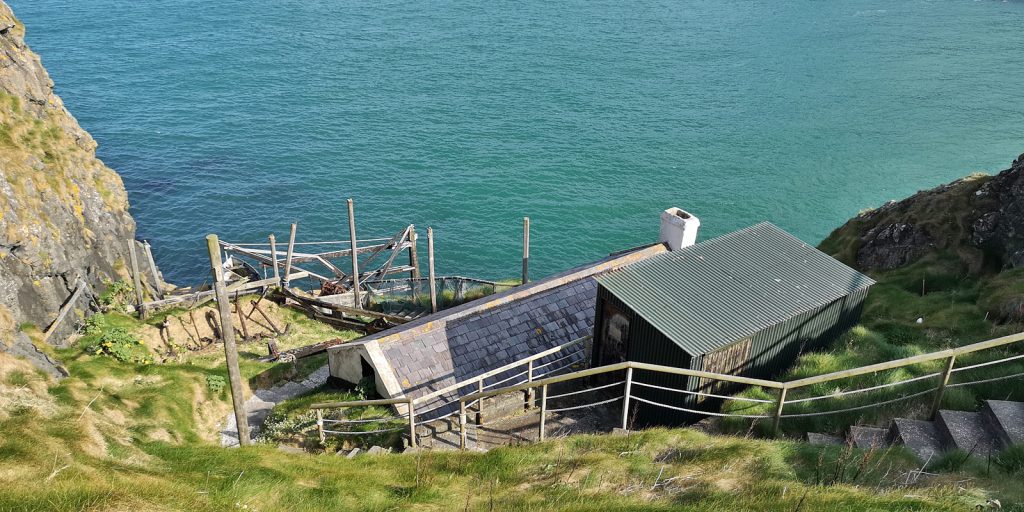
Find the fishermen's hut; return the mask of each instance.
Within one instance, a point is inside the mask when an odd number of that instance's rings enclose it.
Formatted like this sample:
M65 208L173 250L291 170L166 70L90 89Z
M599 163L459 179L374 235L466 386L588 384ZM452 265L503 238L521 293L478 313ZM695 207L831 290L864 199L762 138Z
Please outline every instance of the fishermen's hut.
M600 366L628 360L690 369L765 378L785 370L801 352L821 346L836 338L858 321L867 292L874 281L771 224L763 223L694 245L696 219L676 208L663 214L678 226L676 236L661 234L671 250L597 278L599 284L597 292L593 365ZM730 391L723 383L667 374L637 371L634 375L633 393L643 399L675 407L707 410L716 400L655 387L720 394ZM673 423L688 420L686 413L637 401L639 423Z

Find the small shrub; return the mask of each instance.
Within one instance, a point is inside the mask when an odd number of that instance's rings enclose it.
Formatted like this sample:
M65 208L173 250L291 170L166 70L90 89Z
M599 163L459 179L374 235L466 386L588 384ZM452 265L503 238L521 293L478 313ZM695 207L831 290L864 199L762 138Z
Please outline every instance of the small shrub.
M106 308L124 313L127 313L129 305L131 301L131 297L134 292L134 288L132 284L123 280L105 282L106 289L98 298L99 303Z
M224 377L219 375L207 375L206 380L207 386L210 391L215 394L220 394L226 385L226 381Z
M122 327L110 326L103 315L98 314L87 319L84 329L85 336L82 348L86 353L93 355L105 355L113 358L121 362L131 362L139 364L153 364L153 358L143 349L144 355L138 354L140 348L145 344L126 329Z

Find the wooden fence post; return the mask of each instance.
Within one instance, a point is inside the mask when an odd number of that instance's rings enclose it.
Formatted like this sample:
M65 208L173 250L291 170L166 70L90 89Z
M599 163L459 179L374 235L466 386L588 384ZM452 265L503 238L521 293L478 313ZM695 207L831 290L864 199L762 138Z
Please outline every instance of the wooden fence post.
M773 437L777 437L779 432L779 428L788 388L783 387L779 389L779 394L776 405L775 412L773 417L772 432Z
M144 300L141 278L135 244L135 239L128 240L131 271L136 299L136 305L140 318L145 320L147 316L143 306Z
M460 449L465 451L467 442L466 408L465 400L460 398L460 412L459 416L460 434Z
M544 441L546 436L546 420L547 406L548 384L542 385L540 418L539 429L539 441Z
M529 259L530 245L530 221L529 217L523 217L523 246L522 269L522 283L525 284L528 282Z
M428 239L428 263L429 285L431 308L431 313L436 313L438 309L437 306L437 296L435 279L434 258L434 241L432 227L428 227L427 233Z
M938 413L944 393L951 376L956 360L956 356L952 356L947 360L947 364L942 376L941 381L936 393L930 415L930 419L934 419Z
M414 400L411 396L408 400L409 430L410 438L410 448L417 448L416 432L416 428L415 411Z
M410 231L409 241L410 239L409 258L409 265L413 268L410 273L410 277L413 279L420 279L420 272L418 264L417 245L418 238L414 226Z
M630 402L630 397L633 378L633 368L627 368L624 392L621 423L621 428L624 430L628 430L628 417Z
M239 445L244 446L250 445L250 436L244 402L243 391L231 315L231 307L223 280L223 270L218 236L211 234L206 237L211 267L213 273L216 298L221 319L221 328L234 410L239 437Z
M147 240L143 244L147 259L154 278L154 282L156 286L157 298L162 299L164 298L163 292L165 285L159 270L152 255L151 246Z
M290 277L292 260L294 249L295 240L297 227L297 223L292 223L290 227L290 236L287 251L284 272L283 283L282 288L288 288L290 283Z
M325 434L323 426L323 416L322 409L316 409L317 422L317 426L318 436L321 444L325 443Z
M525 395L525 400L524 409L528 410L535 406L535 388L531 387L526 390ZM533 382L534 364L534 360L528 361L527 376L527 382Z
M276 245L276 238L274 234L270 234L268 237L270 244L271 259L273 260L273 276L277 281L277 286L281 286L280 276L279 272Z
M484 421L484 397L481 396L478 400L478 412L476 421L477 425L482 425ZM478 380L478 392L482 394L484 391L484 379L482 378Z
M355 307L361 309L360 292L359 269L357 247L357 242L356 227L354 215L354 202L350 197L347 201L349 230L350 238L352 266L353 286L352 288Z

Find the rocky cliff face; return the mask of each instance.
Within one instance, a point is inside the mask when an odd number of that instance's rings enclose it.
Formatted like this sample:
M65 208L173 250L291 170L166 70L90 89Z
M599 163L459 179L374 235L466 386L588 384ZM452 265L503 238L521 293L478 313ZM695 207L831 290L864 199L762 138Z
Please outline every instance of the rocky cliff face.
M24 28L7 5L0 1L0 350L31 358L37 365L54 370L54 366L32 344L20 327L30 324L46 329L83 278L91 287L74 306L68 321L63 322L48 341L58 344L65 340L91 303L91 292L102 290L104 281L124 277L129 241L134 239L135 224L128 212L127 196L120 177L95 157L96 142L81 128L52 89L54 85L38 58L23 41Z
M1012 269L1024 265L1024 154L996 176L975 175L929 190L920 192L904 200L890 202L880 208L863 213L832 233L823 246L845 261L863 270L890 270L908 265L936 252L955 253L966 266L968 273L975 274L984 270Z
M821 245L822 250L859 269L881 275L901 274L900 278L918 290L968 280L979 284L979 304L997 321L1024 321L1024 184L1024 155L1020 155L1006 170L994 176L973 175L861 214L832 233Z

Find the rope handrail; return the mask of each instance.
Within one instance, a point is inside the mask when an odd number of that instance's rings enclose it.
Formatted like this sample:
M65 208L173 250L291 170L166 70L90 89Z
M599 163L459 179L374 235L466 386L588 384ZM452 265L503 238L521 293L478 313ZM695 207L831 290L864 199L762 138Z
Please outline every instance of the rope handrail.
M406 429L403 427L397 427L399 428L385 429L374 430L366 431L337 431L324 429L323 432L328 433L340 435L364 435L380 433L394 432Z
M704 396L729 400L733 400L760 403L774 403L774 401L770 400L733 396L720 395L696 391L692 391L683 389L664 387L637 381L633 381L632 384L634 385L668 391L683 393L698 396Z
M939 387L934 387L923 391L885 401L831 411L827 411L811 413L783 414L779 417L786 418L820 416L855 411L874 407L878 407L928 394L933 392L939 389Z
M972 365L956 368L953 369L952 372L957 372L974 369L978 368L1020 359L1024 359L1024 354L1021 355L1013 356L997 360L974 364Z
M1021 373L980 380L960 383L948 384L947 387L959 387L963 386L993 382L1019 377L1024 377L1024 372Z
M617 401L622 400L625 396L619 396L611 399L584 405L574 406L555 409L547 409L547 413L563 412L593 407L606 404Z
M864 388L860 388L848 391L840 391L830 394L790 400L786 400L787 404L807 402L823 399L836 398L885 388L931 378L941 376L942 372L935 372L905 380Z
M721 417L737 417L749 419L763 419L771 416L766 415L744 415L728 413L721 413L697 410L673 406L668 405L649 400L636 396L631 396L631 400L635 400L652 405L666 408L683 412Z
M610 384L603 385L598 387L588 388L581 390L570 392L554 395L549 395L546 399L551 400L584 393L589 392L596 391L614 386L621 385L625 383L625 381L618 381Z
M366 419L335 419L325 418L321 421L325 423L346 424L359 424L379 422L402 421L407 421L407 418L395 416L390 417L386 417Z

